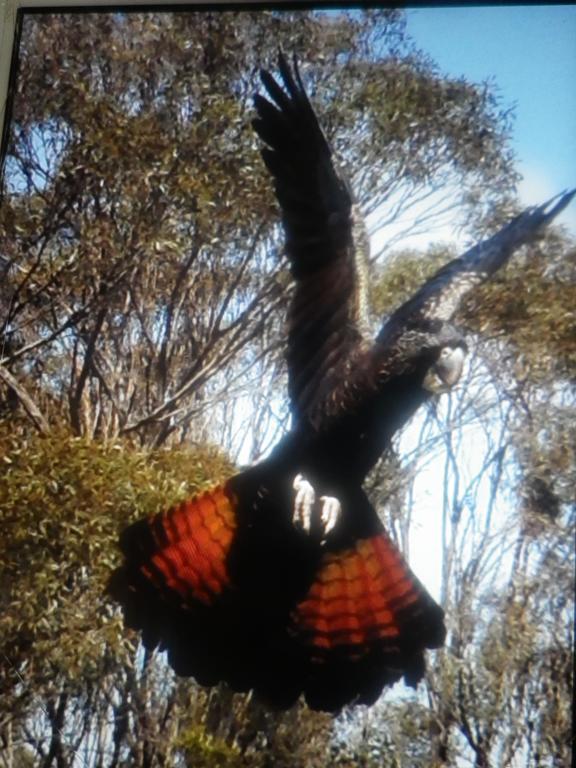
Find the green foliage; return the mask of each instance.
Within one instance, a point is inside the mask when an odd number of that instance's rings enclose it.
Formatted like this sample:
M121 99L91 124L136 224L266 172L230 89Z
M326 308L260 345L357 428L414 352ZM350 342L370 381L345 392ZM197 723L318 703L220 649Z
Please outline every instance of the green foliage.
M385 267L381 268L370 285L370 306L375 317L385 317L404 302L438 269L457 255L451 248L432 246L424 254L414 250L404 250L396 252L386 263Z
M576 302L576 252L573 244L555 233L549 233L539 246L530 247L525 258L516 260L502 275L484 286L472 297L464 314L467 325L486 337L503 336L516 350L515 376L520 381L528 379L533 382L552 382L561 378L572 379L576 370L576 321L574 313Z
M56 677L74 690L98 680L110 663L112 654L121 655L127 651L119 618L112 619L105 593L106 582L119 559L116 542L119 529L130 520L153 514L232 472L229 464L213 450L136 451L120 444L101 444L73 437L60 430L45 438L13 431L9 423L0 423L0 460L5 471L0 486L0 504L3 534L0 546L0 562L2 566L2 652L10 664L2 683L4 707L10 700L10 692L18 689L18 675L24 675L28 687L37 691Z
M184 752L186 763L191 768L241 768L248 765L237 748L231 747L221 740L217 739L202 726L194 726L181 735L178 741L178 745Z
M179 749L183 750L187 766L222 765L233 768L320 768L326 764L327 749L333 730L333 719L326 714L308 711L304 706L297 706L284 713L272 711L250 696L234 694L224 686L218 690L195 692L183 705L178 741Z

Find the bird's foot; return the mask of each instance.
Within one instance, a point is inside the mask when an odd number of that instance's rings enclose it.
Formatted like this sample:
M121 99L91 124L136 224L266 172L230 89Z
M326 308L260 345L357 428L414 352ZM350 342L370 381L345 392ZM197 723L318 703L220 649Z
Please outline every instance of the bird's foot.
M311 527L313 507L315 503L315 492L313 487L300 473L294 478L293 487L296 492L294 503L294 508L292 520L295 527L303 530L308 533Z
M320 519L323 531L322 542L326 539L327 535L333 530L341 516L341 505L337 497L323 496L319 498L321 503Z
M307 534L311 534L316 497L314 487L306 480L302 474L297 474L293 482L293 487L296 492L292 521L295 527L301 529ZM336 525L341 515L341 506L339 501L336 497L326 496L321 496L319 500L320 504L320 511L319 518L321 537L321 543L325 542L328 535Z

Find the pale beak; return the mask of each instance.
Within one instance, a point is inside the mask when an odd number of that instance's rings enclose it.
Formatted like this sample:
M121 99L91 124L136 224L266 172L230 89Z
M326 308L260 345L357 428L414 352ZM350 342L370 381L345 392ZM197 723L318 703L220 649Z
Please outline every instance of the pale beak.
M437 361L427 372L423 382L424 388L433 393L438 394L449 391L458 381L461 376L466 353L462 347L444 347L441 351Z

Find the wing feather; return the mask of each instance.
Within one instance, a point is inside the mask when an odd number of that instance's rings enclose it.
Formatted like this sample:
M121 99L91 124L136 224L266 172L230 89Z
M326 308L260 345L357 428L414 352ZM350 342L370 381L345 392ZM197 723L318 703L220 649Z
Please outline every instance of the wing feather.
M495 234L443 267L385 322L373 345L366 338L366 259L368 247L365 228L347 184L333 162L332 153L302 83L295 58L292 72L283 54L278 56L282 88L269 72L262 72L262 82L271 101L257 94L255 130L267 146L262 151L263 159L274 179L276 194L281 207L288 255L297 285L289 313L288 349L289 393L296 426L304 420L319 429L363 402L370 393L387 386L387 382L425 362L416 331L429 329L432 335L453 318L465 296L504 265L518 247L530 241L572 201L576 190L564 193L542 205L526 210Z
M288 320L288 350L289 390L294 420L312 419L325 395L329 380L328 371L335 366L344 364L362 339L364 299L360 249L365 247L367 240L361 224L354 216L352 195L346 182L333 163L332 151L323 133L303 85L295 58L292 71L281 53L278 64L283 88L269 72L263 71L260 77L270 100L256 94L254 101L257 117L253 122L256 132L267 146L262 149L262 157L273 178L276 195L282 211L286 248L296 285Z
M323 428L328 429L344 414L351 415L365 404L377 387L383 402L378 412L383 434L390 436L408 420L428 395L423 395L422 376L434 361L431 352L438 353L443 345L464 342L460 333L449 324L463 300L474 288L488 279L508 261L517 248L530 241L568 205L576 194L576 189L555 197L542 205L525 210L494 235L447 264L434 275L406 302L397 309L383 325L374 345L357 350L346 370L327 378L322 391L328 393L323 402L318 403Z
M556 196L542 205L528 208L513 219L493 236L471 248L461 256L451 261L437 272L404 304L385 323L378 337L379 342L384 343L397 334L399 329L419 320L447 322L452 319L466 295L489 278L508 261L516 249L530 241L568 205L576 194L576 189Z

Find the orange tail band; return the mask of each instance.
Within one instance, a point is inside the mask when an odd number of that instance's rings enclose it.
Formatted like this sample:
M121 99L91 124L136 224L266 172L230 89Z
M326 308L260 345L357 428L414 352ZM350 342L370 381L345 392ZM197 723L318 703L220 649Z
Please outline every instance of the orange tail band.
M177 595L183 605L195 602L210 604L231 585L226 563L228 554L237 526L235 510L237 501L225 486L217 486L145 521L151 537L148 546L148 556L141 559L139 570L152 584L163 591L167 590Z
M437 611L431 617L433 626L437 623L439 610L420 586L392 541L383 532L370 538L358 540L354 546L339 552L324 555L316 578L304 600L298 604L292 615L291 633L302 643L310 648L313 658L321 662L333 653L343 653L350 659L359 659L377 646L390 653L398 652L402 645L404 629L411 622L425 619L431 603Z

